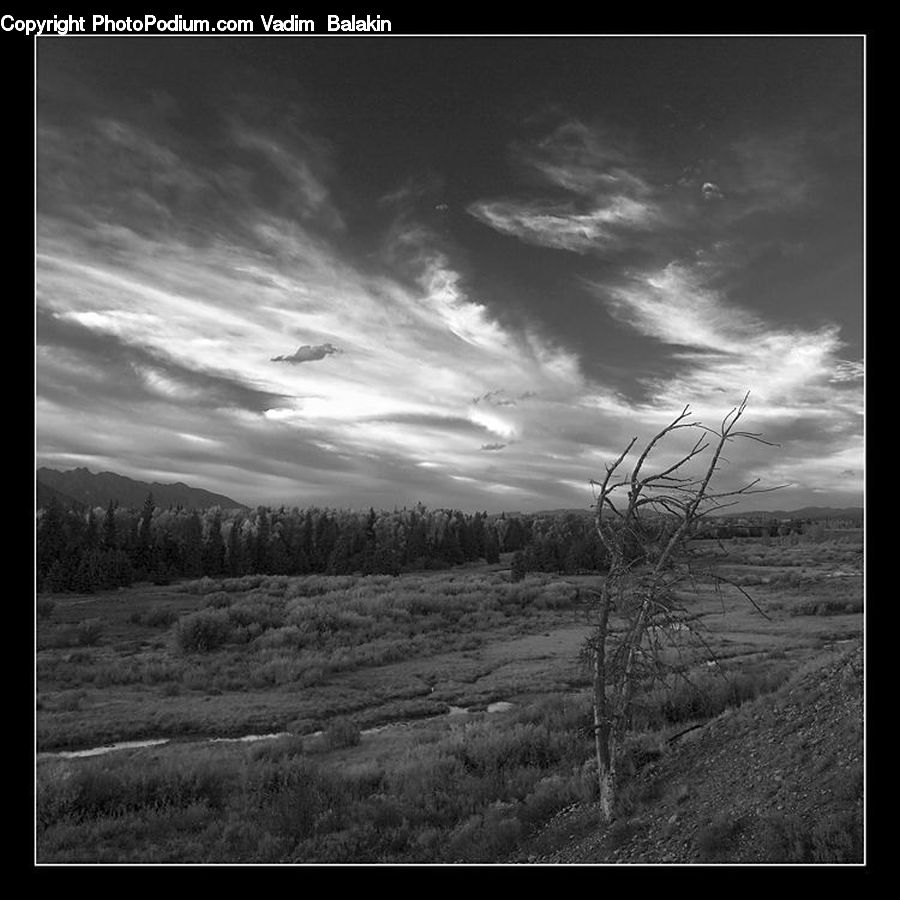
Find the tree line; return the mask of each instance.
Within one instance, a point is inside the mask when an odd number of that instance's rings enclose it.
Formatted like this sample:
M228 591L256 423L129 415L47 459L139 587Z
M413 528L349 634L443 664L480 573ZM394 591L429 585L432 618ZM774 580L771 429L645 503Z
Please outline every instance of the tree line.
M489 563L499 562L499 554L512 552L511 567L513 580L532 572L571 574L607 571L608 555L590 516L573 512L546 514L467 514L457 510L430 510L422 506L389 512L259 507L252 511L155 506L151 493L139 511L112 502L105 508L65 507L55 498L37 514L37 590L51 592L103 590L148 580L161 584L184 578L239 576L254 574L399 574L406 571L441 569L482 559ZM715 519L697 525L694 538L814 536L823 523L799 520L742 524ZM640 550L636 540L634 549L625 549L630 560ZM665 519L656 524L662 535L666 533Z
M482 559L489 563L499 562L499 553L521 550L529 542L531 521L525 516L489 516L484 512L469 514L456 510L430 510L422 506L389 512L259 507L255 511L156 507L151 493L139 512L110 502L106 510L63 506L56 498L37 513L37 591L48 592L103 590L149 579L161 585L182 578L240 576L252 574L399 574L404 571L445 568Z

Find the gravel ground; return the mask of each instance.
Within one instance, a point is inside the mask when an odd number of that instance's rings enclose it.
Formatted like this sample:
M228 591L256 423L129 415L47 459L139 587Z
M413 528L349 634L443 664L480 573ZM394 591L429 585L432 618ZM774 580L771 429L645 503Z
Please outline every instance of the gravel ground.
M863 654L860 642L853 642L839 656L829 655L806 667L777 692L722 715L673 743L665 754L639 772L625 788L625 811L610 827L600 824L596 809L583 804L563 812L515 856L516 861L534 863L693 863L862 862L863 782Z

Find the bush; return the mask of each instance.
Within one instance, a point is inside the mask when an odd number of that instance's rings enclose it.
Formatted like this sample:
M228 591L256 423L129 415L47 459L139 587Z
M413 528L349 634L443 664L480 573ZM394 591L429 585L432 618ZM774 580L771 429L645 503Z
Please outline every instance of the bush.
M858 812L847 811L822 818L812 825L806 825L798 816L771 815L766 821L764 835L766 862L807 863L848 863L861 862L863 855L863 833L862 818Z
M549 775L538 781L533 790L524 798L517 816L524 824L534 825L550 819L554 814L584 794L584 787L578 778L565 778L560 775Z
M176 642L181 651L195 651L206 652L217 648L228 642L232 636L232 628L227 610L205 609L180 618L176 631Z
M814 599L795 604L789 613L793 616L828 616L850 614L862 612L863 606L862 600L831 599L825 600L818 600Z
M494 861L510 852L522 835L523 829L522 824L501 805L492 806L482 815L476 814L471 816L455 828L449 835L445 851L448 858L453 861L472 862Z
M157 606L147 611L142 618L143 624L153 627L165 628L171 626L174 622L178 620L178 614L173 610L167 607Z
M50 618L55 607L55 601L49 598L42 597L37 599L37 615L39 619L48 619Z
M349 719L337 719L324 731L324 738L327 745L330 749L344 748L358 745L361 740L361 734L357 725Z
M232 778L226 771L203 767L180 767L168 764L140 771L120 770L107 772L99 762L76 769L69 778L40 778L38 784L38 827L40 831L64 817L77 822L108 817L119 817L128 812L149 809L165 810L183 809L197 803L205 803L214 809L221 809L232 788Z
M701 861L708 862L726 861L734 845L734 841L740 830L740 823L729 818L725 814L720 814L706 827L699 829L694 839Z
M301 735L288 735L261 742L252 748L250 755L253 761L262 760L273 762L277 762L304 755L305 738Z
M281 599L268 596L261 596L252 594L238 600L229 606L228 613L231 623L242 626L250 626L254 624L261 626L260 631L268 629L281 627L284 623L284 603Z
M76 628L76 641L79 646L93 646L98 643L104 629L103 623L98 619L89 619L79 623Z
M207 607L216 608L222 608L230 606L234 599L225 591L217 591L208 595L207 594L206 605Z

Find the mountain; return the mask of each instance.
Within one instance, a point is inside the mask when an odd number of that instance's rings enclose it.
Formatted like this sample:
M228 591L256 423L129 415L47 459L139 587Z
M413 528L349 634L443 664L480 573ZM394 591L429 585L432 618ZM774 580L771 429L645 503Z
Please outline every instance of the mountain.
M836 508L811 506L793 510L754 511L740 510L720 513L722 518L739 518L759 520L782 519L808 519L812 520L827 519L857 519L861 521L863 517L863 507ZM530 514L537 516L557 516L568 515L593 516L595 512L591 509L552 509ZM507 513L507 515L523 515L520 513Z
M811 506L787 511L783 510L723 513L723 517L736 517L761 519L766 518L781 519L785 518L819 520L818 519L863 519L863 507L836 508Z
M37 507L45 506L54 495L66 506L75 501L91 507L106 507L110 501L116 501L123 507L140 508L151 491L156 504L163 507L180 505L186 508L206 508L217 505L226 508L246 508L246 506L228 497L181 483L168 484L143 482L110 472L93 473L84 468L62 471L42 467L37 470Z

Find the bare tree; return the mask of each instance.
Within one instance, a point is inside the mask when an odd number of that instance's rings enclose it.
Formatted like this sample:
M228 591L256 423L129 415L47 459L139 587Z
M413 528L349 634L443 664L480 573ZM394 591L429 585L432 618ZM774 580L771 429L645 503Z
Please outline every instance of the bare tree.
M674 590L694 575L688 562L687 543L699 518L739 502L744 495L779 489L757 487L759 478L735 490L716 492L711 485L725 458L722 453L730 442L743 438L774 446L759 435L737 428L750 395L730 411L716 429L693 420L689 405L649 441L640 452L629 475L621 466L638 441L635 436L615 461L607 465L603 481L590 481L595 493L595 528L608 554L609 569L593 606L594 626L585 647L593 670L593 718L601 807L607 822L614 817L618 764L633 705L635 691L644 678L657 672L661 663L660 640L680 630L696 630ZM660 472L644 474L648 458L664 439L687 428L699 434L690 450ZM699 474L688 474L692 464L700 465Z

